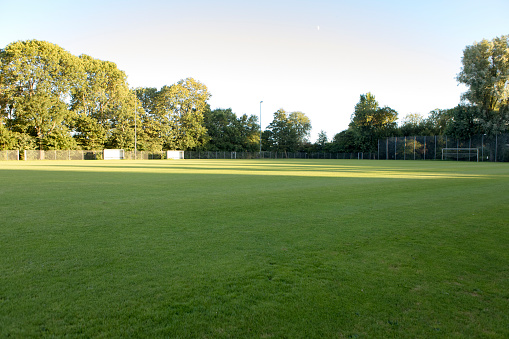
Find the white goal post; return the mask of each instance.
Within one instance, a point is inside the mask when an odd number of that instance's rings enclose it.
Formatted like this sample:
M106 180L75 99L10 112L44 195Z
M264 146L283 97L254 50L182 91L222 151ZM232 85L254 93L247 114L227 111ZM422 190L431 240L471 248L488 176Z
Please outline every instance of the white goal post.
M106 160L120 160L124 159L124 150L122 149L104 149L103 152L103 159Z
M442 151L442 160L452 159L455 160L464 160L471 161L471 159L475 158L475 161L479 162L479 149L477 148L443 148Z
M184 159L184 151L170 150L168 151L167 152L167 159Z

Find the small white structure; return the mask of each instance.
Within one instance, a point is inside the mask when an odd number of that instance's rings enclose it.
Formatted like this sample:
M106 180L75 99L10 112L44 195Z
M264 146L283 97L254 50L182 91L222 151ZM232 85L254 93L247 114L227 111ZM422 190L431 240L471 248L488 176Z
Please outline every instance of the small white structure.
M104 149L103 152L103 159L106 160L120 160L124 159L124 150L122 149Z
M171 151L167 151L167 159L184 159L184 151L180 151L172 150Z

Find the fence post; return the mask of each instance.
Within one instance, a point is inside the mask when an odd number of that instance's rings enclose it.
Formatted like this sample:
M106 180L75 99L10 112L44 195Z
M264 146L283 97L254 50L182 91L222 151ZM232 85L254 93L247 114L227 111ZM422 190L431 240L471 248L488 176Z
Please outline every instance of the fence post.
M388 153L389 155L388 150L388 137L386 140L386 160L388 160Z
M395 137L395 145L394 149L395 153L394 152L395 156L394 160L397 160L397 137Z
M434 158L436 161L436 157L437 143L437 137L436 135L434 136L435 144L434 146L435 150Z
M404 142L404 160L406 160L406 137L405 135Z
M498 152L497 154L498 148L498 136L496 133L496 137L495 150L495 162L497 162L497 158Z
M424 136L424 160L426 160L426 136Z
M471 160L471 156L470 155L471 149L470 151L471 145L471 136L469 139L469 155L468 153L469 157L469 163Z
M416 145L416 136L414 136L414 144L413 157L414 159L412 160L415 160L416 154L415 155Z

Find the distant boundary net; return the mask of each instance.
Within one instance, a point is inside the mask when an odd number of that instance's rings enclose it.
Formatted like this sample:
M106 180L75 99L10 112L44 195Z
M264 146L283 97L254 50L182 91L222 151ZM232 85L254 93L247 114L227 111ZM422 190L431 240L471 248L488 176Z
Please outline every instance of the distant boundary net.
M444 160L490 162L509 162L509 133L491 136L485 135L477 135L465 140L454 139L447 136L432 136L392 137L378 140L378 150L374 152L364 152L346 153L321 151L323 152L280 152L268 151L258 152L212 151L178 151L178 157L186 159L323 159L394 160ZM104 159L104 150L27 150L23 151L13 150L6 151L0 151L0 161L15 160L100 160ZM143 160L176 158L174 152L161 151L157 152L124 150L123 160ZM443 157L441 152L445 152Z
M378 140L378 149L377 158L381 160L442 160L442 150L445 149L443 160L468 161L491 162L509 162L509 133L494 135L476 135L466 139L457 139L446 136L420 136L392 137ZM477 152L477 156L473 156L473 152Z
M340 153L326 152L273 152L269 151L259 152L241 152L219 151L162 151L158 152L136 151L124 151L121 159L126 160L181 159L343 159L376 160L378 154L371 152ZM28 150L20 152L16 151L0 151L0 161L5 160L27 160L31 161L44 160L111 160L111 157L104 157L104 150ZM17 156L8 156L8 154L14 154Z

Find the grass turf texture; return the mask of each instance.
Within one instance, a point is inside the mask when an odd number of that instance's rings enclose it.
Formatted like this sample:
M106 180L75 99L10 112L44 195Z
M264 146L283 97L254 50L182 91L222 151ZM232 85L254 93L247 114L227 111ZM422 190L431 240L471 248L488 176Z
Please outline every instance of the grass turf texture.
M339 337L509 337L509 280L509 168L507 164L491 163L318 160L208 160L154 161L0 162L0 336L22 337L81 336L86 337L250 337L259 338L302 337L328 338Z

